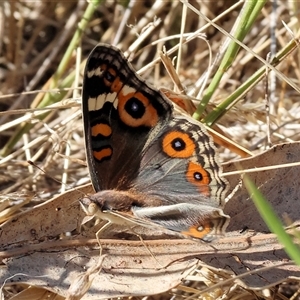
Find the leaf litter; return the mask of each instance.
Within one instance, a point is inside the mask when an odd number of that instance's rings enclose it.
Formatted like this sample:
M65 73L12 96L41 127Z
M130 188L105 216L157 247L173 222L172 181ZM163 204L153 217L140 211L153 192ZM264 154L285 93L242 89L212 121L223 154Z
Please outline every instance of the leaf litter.
M243 187L230 199L225 209L231 218L228 235L212 245L200 245L191 241L169 239L161 240L158 234L140 230L147 246L164 269L160 267L134 235L119 228L105 234L101 240L109 258L99 262L99 249L95 236L95 228L101 224L80 226L84 215L79 206L78 199L92 190L90 186L61 195L62 186L68 190L89 182L86 164L78 94L72 92L78 86L57 84L58 89L53 94L62 97L43 121L36 114L40 111L33 103L40 101L49 88L49 80L56 69L87 6L83 1L63 2L50 2L36 1L11 4L4 1L2 8L3 39L0 45L1 64L0 69L1 90L0 99L1 111L0 120L1 148L5 149L10 138L24 121L33 125L27 134L23 134L0 161L1 255L5 268L1 268L1 282L15 274L24 273L28 276L16 276L2 290L6 298L36 294L29 285L43 286L45 291L67 296L70 285L76 289L68 295L77 297L91 284L83 299L106 298L120 296L153 296L159 294L161 299L196 297L203 299L299 299L299 269L291 263L274 236L268 231ZM283 80L278 79L272 91L275 95L271 100L271 124L266 123L265 82L261 82L252 88L238 104L221 118L218 124L225 136L258 155L269 148L266 132L270 130L273 145L282 144L262 154L240 162L244 169L298 162L299 123L299 93ZM135 49L131 56L136 67L144 67L142 76L156 85L172 89L172 82L163 68L156 65L154 73L146 66L157 57L160 46L156 41L179 33L182 4L174 2L132 2L131 10L115 2L108 1L97 7L83 35L81 51L83 60L101 38L101 42L116 43L124 51ZM298 166L252 173L253 179L285 222L287 217L296 223L289 230L297 238L299 215ZM238 54L207 109L206 115L259 68L262 64L243 48ZM179 71L179 78L187 91L193 90L195 82L206 72L209 53L207 44L196 37L185 45ZM273 8L267 3L252 29L243 42L264 59L270 46L269 19ZM208 17L221 16L217 23L229 33L241 8L241 4L227 1L192 3ZM297 7L278 1L276 31L277 47L283 47L292 38L280 21L284 20L296 37L298 36ZM294 84L299 85L298 50L277 67ZM212 26L206 26L203 30L207 37L213 57L217 56L225 36ZM189 9L184 32L194 33L206 23ZM220 158L227 163L224 167L225 174L237 169L231 160L240 158L233 151L220 147ZM72 74L81 74L80 68L75 68L75 53L59 81L68 81ZM232 188L239 182L239 175L228 176ZM178 42L171 39L163 42L168 50ZM25 162L32 160L42 171ZM69 161L68 169L64 169L65 160ZM81 278L85 283L76 287ZM137 47L130 47L138 39ZM90 274L96 278L90 282ZM159 18L164 22L153 22ZM33 94L22 93L31 90ZM242 277L235 280L235 274Z

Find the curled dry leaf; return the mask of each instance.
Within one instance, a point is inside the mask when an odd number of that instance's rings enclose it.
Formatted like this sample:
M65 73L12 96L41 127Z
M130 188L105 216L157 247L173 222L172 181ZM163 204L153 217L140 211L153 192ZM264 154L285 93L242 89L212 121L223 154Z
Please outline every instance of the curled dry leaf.
M67 292L67 295L66 300L78 300L82 298L87 292L91 285L93 281L93 280L100 271L102 267L104 258L107 256L105 255L101 255L97 264L93 266L90 267L87 271L82 274L79 274L71 284Z

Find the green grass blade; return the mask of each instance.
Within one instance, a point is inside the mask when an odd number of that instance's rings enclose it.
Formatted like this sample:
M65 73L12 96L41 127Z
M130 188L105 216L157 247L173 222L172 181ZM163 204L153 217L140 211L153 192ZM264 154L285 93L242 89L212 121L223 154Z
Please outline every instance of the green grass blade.
M245 175L243 180L246 187L256 207L264 221L267 225L270 230L271 231L276 234L279 241L284 247L285 250L289 257L298 265L300 265L300 250L298 246L294 243L290 235L286 232L282 223L276 213L268 202L259 190L255 185L249 178L247 175Z
M195 119L200 120L205 108L219 84L224 74L228 69L230 67L240 48L240 46L235 42L231 40L219 67L215 75L205 93L193 116ZM262 1L246 1L243 8L241 15L234 26L235 30L232 34L237 40L242 41L249 31L266 2L266 0Z
M259 70L254 73L251 77L236 90L230 95L211 112L204 118L204 123L210 126L214 123L220 118L233 106L241 99L242 99L249 90L265 77L266 71L266 67L262 66ZM298 48L298 41L293 40L285 46L272 60L270 63L274 67L278 65L296 49Z

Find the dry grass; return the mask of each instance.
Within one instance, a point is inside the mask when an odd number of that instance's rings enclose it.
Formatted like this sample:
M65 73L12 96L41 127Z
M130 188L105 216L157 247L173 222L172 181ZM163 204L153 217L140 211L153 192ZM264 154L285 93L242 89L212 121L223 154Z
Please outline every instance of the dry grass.
M136 69L142 68L142 75L158 87L173 88L173 84L161 64L151 64L158 56L158 52L165 46L167 50L178 45L183 5L176 1L136 1L130 10L118 2L107 1L97 7L83 30L76 32L82 37L78 46L74 45L68 58L62 63L68 48L76 38L75 33L79 22L87 21L83 15L88 4L82 1L2 1L0 5L0 108L0 146L3 156L0 162L0 211L10 207L11 211L2 216L1 223L13 213L41 202L62 191L89 181L88 171L86 166L80 104L80 90L83 63L91 50L99 41L116 45L129 55ZM255 85L218 123L225 135L242 146L257 154L268 147L267 131L270 130L271 142L275 144L299 140L300 94L299 52L298 48L276 67L286 77L285 81L273 72L269 74L270 81L268 87L269 95L270 125L268 119L264 79ZM207 70L211 55L214 61L218 56L226 38L224 34L189 9L184 24L184 40L203 27L200 35L183 45L178 74L182 83L191 97L201 99L195 84ZM295 1L282 1L277 3L277 19L273 22L272 3L267 3L243 43L260 57L266 59L270 49L276 47L275 53L286 46L292 38L299 36L299 4ZM226 72L208 107L207 112L233 92L264 64L248 50L241 49ZM198 9L211 20L222 15L215 23L229 33L240 13L242 6L234 1L191 1L192 5ZM241 290L227 299L258 299L252 291ZM221 149L221 156L224 161L239 157L227 149ZM200 299L216 299L221 296L214 294ZM47 109L42 108L44 99L48 96ZM260 299L271 299L258 292ZM217 65L212 70L208 82L213 76ZM26 161L32 161L40 168L30 165ZM289 25L290 31L283 25L282 21ZM176 50L170 57L179 56ZM163 300L172 296L163 294ZM31 125L24 129L24 122ZM14 143L7 144L15 136ZM271 30L275 33L272 41ZM202 34L206 35L207 43Z

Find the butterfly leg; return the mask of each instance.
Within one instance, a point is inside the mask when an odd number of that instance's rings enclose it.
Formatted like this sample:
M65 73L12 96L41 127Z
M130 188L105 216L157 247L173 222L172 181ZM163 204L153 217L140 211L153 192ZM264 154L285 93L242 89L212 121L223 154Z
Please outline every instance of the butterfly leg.
M99 244L100 256L101 258L102 254L102 250L103 250L100 239L100 234L106 229L112 225L113 224L109 221L101 227L96 233L95 235L98 243Z
M130 231L139 238L141 242L146 249L147 251L150 255L156 262L160 267L160 268L164 268L157 259L150 249L146 244L143 239L141 235L136 232L135 232L133 227L129 227Z

